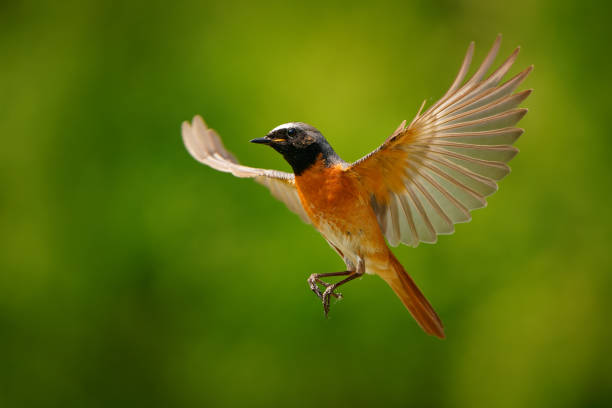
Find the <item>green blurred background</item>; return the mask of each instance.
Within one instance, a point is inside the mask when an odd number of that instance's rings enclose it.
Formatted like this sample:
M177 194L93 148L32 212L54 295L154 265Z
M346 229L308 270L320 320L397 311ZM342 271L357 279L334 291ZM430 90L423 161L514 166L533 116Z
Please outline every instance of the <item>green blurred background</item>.
M605 3L542 1L487 2L474 0L434 2L423 0L415 2L274 3L228 2L3 2L0 6L0 228L0 407L232 407L236 406L531 407L608 407L612 398L610 232L612 138L609 129L612 60L607 26L610 12ZM200 113L222 135L228 148L248 165L289 169L277 153L246 142L287 121L305 121L321 129L345 160L354 160L377 146L404 119L411 119L423 99L436 100L450 85L470 40L476 40L476 62L482 59L498 32L505 35L498 63L518 45L524 46L511 76L532 63L536 68L522 87L536 89L525 105L531 111L521 123L526 132L516 145L523 151L512 162L513 171L482 211L437 244L394 250L446 322L447 341L425 336L382 279L368 276L344 289L345 300L333 304L329 320L305 282L310 273L340 270L344 265L322 238L255 183L216 172L191 160L180 140L180 122Z

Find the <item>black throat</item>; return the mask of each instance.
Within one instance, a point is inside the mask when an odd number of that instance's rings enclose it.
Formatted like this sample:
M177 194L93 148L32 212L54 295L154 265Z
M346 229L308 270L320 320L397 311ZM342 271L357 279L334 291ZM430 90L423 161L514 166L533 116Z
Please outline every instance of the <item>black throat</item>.
M285 159L292 166L295 176L300 176L305 171L314 165L318 160L320 156L327 167L344 162L336 153L328 143L315 142L304 148L298 149L294 149L285 152L281 152Z

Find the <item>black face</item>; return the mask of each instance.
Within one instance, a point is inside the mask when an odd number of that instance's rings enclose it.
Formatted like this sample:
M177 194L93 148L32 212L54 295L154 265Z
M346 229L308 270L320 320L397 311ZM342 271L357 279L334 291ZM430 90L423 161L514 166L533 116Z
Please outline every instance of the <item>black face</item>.
M265 139L270 139L269 145L282 154L293 152L307 148L317 141L318 136L322 136L316 129L308 125L297 123L290 123L292 124L282 125L269 132Z
M324 159L327 164L339 159L329 144L317 129L304 123L297 122L282 125L274 129L263 138L251 140L254 143L267 144L283 155L283 156L292 167L297 176L317 161L320 155Z

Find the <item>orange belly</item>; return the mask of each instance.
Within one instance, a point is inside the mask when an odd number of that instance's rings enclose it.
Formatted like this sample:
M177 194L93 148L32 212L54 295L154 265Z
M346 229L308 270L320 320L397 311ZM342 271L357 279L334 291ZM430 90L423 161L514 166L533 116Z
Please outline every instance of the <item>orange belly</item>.
M369 195L361 187L359 182L346 173L341 165L326 167L321 159L295 179L298 193L304 208L314 225L324 237L341 250L349 258L358 257L369 258L378 254L387 253L387 248L375 215L370 203Z

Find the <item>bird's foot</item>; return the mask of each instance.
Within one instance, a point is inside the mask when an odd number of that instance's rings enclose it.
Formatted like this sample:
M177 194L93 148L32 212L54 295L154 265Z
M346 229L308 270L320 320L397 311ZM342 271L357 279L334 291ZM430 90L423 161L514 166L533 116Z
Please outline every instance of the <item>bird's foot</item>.
M365 264L362 258L359 258L356 270L348 270L340 272L317 274L312 274L308 279L308 283L311 290L322 300L325 316L328 317L330 306L330 297L332 296L338 299L342 299L343 297L341 293L335 293L335 291L339 286L343 285L352 280L363 275L365 271ZM328 283L321 280L322 277L336 277L339 276L348 276L336 283ZM325 288L325 289L322 293L319 285ZM352 266L353 265L347 261L347 267Z
M318 280L317 274L311 274L307 281L311 290L320 298L322 299L322 294L317 284L317 280Z
M337 298L337 299L341 299L343 294L339 293L333 293L337 286L336 285L336 284L328 284L328 285L323 293L321 298L322 300L324 311L325 316L327 319L330 307L330 297L333 296Z
M336 285L325 282L320 279L321 274L312 274L308 279L308 283L311 290L324 302L324 294L331 287ZM331 295L338 299L342 298L342 293L334 293L332 288L332 292L326 296L328 297ZM319 284L320 285L326 288L322 294Z

